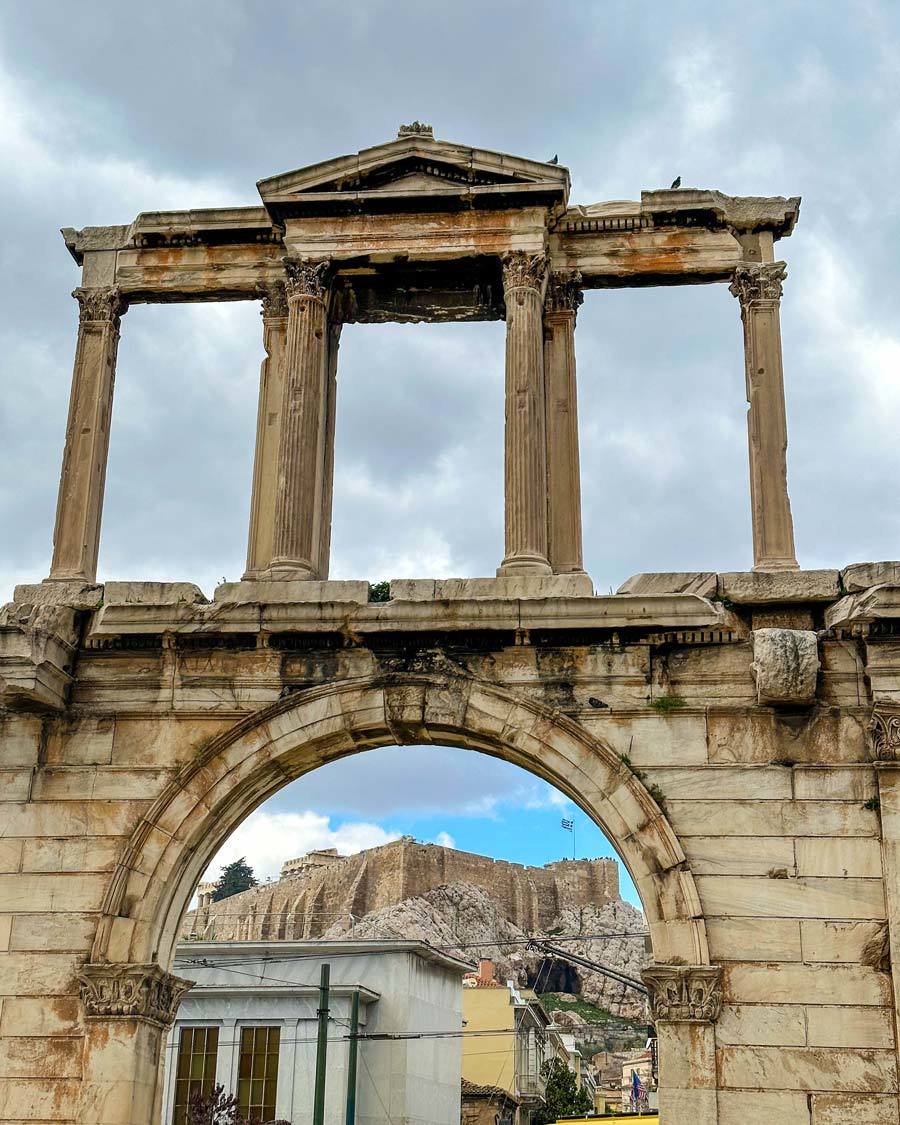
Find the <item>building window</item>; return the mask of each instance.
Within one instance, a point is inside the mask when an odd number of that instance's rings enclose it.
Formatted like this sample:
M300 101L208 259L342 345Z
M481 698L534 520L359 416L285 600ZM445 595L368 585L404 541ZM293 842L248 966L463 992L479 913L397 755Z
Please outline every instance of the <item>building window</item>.
M182 1027L180 1031L175 1087L174 1125L187 1125L190 1099L196 1094L205 1097L211 1093L215 1085L219 1028L215 1027Z
M241 1113L251 1120L269 1121L275 1117L275 1109L280 1038L280 1027L243 1027L241 1031L238 1079L238 1100Z

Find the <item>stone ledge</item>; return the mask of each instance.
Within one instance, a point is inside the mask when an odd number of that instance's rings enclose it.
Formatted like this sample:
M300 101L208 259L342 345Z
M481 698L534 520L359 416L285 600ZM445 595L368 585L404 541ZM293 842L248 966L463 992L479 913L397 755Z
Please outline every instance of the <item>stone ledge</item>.
M717 595L735 604L758 605L778 603L836 602L840 595L839 581L840 573L836 570L793 570L772 572L728 572L718 574Z
M356 580L303 580L251 579L219 585L216 589L213 601L218 604L246 605L351 603L361 605L367 604L369 599L369 582Z
M900 562L894 561L884 561L882 562L863 562L849 565L841 571L841 581L843 589L848 593L859 593L876 586L889 585L900 585Z
M391 599L401 601L430 601L478 599L513 599L574 598L592 597L594 593L592 579L585 573L543 576L504 576L480 578L417 579L392 579L390 583Z
M849 594L825 611L825 628L846 627L857 625L865 625L882 618L895 618L900 616L900 586L890 585L873 587L860 593Z
M728 617L723 609L694 594L646 595L642 597L618 595L582 598L478 598L355 604L347 602L213 602L209 604L150 605L133 603L104 606L90 618L85 639L122 635L151 634L225 634L292 631L311 633L343 633L348 636L389 632L556 629L619 629L633 627L648 629L729 629Z
M631 575L618 589L616 593L642 595L649 594L692 593L708 598L716 597L718 585L718 575L714 572L647 572Z
M13 603L21 605L62 606L77 610L87 610L96 609L104 598L104 586L100 584L86 584L79 580L46 580L40 583L18 585L14 587Z

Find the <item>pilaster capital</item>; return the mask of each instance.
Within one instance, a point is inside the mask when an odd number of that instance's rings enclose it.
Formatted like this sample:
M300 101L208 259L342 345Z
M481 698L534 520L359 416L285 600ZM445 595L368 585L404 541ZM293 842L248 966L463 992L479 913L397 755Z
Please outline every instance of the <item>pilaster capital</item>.
M285 256L282 260L285 271L285 288L288 301L299 296L304 296L325 301L328 294L332 264L330 259L293 258Z
M508 297L515 291L532 290L542 297L547 276L549 264L548 256L543 253L531 255L523 251L512 251L503 256L502 262L504 294ZM521 303L524 295L517 293L517 300Z
M195 983L166 972L158 964L86 964L78 974L81 998L87 1018L105 1018L138 1019L162 1027L172 1026L182 997Z
M581 287L582 277L580 271L567 271L553 271L549 274L547 291L545 298L545 314L564 314L570 312L577 316L577 311L585 298Z
M654 1021L685 1022L711 1022L716 1020L720 1012L723 998L721 977L722 973L720 966L706 965L702 966L663 964L648 967L642 971L641 977L648 989L651 1014Z
M78 300L80 309L80 323L108 322L118 327L119 319L127 310L128 302L117 287L101 287L95 288L79 287L72 291L72 296Z
M869 745L872 758L874 762L900 763L900 705L875 703L868 727Z
M288 308L286 284L283 280L277 280L259 285L257 290L262 304L261 315L264 319L271 319L287 317L288 313Z
M780 302L783 290L783 283L787 275L786 263L782 261L770 263L744 263L736 266L729 290L740 302L742 310L760 302Z

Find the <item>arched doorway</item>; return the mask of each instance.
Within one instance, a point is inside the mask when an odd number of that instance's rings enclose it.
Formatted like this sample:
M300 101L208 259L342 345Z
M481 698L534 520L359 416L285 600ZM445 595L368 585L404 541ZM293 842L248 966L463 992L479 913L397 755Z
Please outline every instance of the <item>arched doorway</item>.
M698 1122L715 1120L715 1056L711 1020L717 1002L709 993L717 971L710 967L705 925L691 871L666 816L629 766L607 745L558 712L488 682L446 673L439 675L400 673L313 688L289 696L209 742L179 773L142 819L111 879L84 981L91 994L100 994L109 980L149 978L160 1006L177 1005L178 981L169 975L181 922L198 880L221 844L250 812L288 782L329 761L381 745L437 742L500 756L549 782L576 802L609 837L637 886L650 930L658 983L654 992L668 1002L659 1010L661 1053L678 1061L671 1074L661 1073L663 1114L690 1111ZM158 1111L160 1026L135 1020L129 1054L121 1034L111 1037L96 1018L87 1043L84 1120L150 1125ZM99 1115L125 1081L144 1096L134 1099L130 1116Z

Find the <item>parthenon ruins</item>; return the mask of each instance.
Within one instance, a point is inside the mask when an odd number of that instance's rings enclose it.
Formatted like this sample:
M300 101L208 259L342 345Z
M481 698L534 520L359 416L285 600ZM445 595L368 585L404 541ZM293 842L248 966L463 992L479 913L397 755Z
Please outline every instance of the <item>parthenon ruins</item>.
M141 214L128 225L62 231L81 273L78 334L50 576L17 588L0 624L0 1122L156 1125L161 1116L161 1046L190 981L173 973L174 951L194 889L223 843L253 810L289 782L330 761L380 746L437 743L495 755L539 775L580 806L607 835L638 887L654 960L644 975L659 1041L663 1125L730 1125L777 1120L796 1125L899 1125L897 996L900 991L900 562L854 562L839 569L798 569L785 471L787 444L779 308L786 268L774 245L795 230L799 199L742 197L691 188L642 191L640 201L572 205L565 167L435 140L430 127L415 122L386 144L260 181L258 206ZM743 322L754 557L744 572L638 573L609 595L595 594L582 554L575 350L576 318L584 294L616 286L728 284ZM494 577L394 579L384 601L362 580L329 580L338 340L344 322L506 320L505 546ZM246 574L206 594L190 582L96 581L120 317L136 302L261 301L263 350Z

